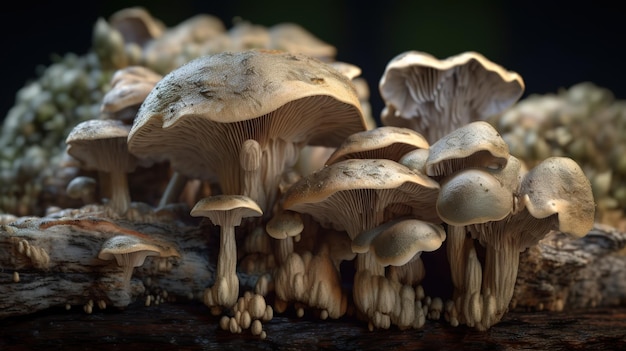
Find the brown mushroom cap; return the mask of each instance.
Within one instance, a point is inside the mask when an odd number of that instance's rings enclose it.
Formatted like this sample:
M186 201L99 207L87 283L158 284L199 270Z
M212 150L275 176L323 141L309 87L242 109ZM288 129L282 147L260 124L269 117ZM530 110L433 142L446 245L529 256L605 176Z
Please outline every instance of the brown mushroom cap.
M502 168L505 166L509 156L509 150L508 146L494 127L487 122L481 121L477 121L468 124L453 131L443 137L430 146L429 153L425 166L426 174L433 177L437 177L449 175L461 169L472 167L495 168L493 169Z
M331 154L326 163L329 165L346 159L355 158L370 158L389 159L397 161L404 155L410 151L417 149L428 149L429 145L425 138L420 134L412 129L388 126L383 126L374 129L355 133L347 137L341 145Z
M112 14L108 21L110 25L121 33L124 39L125 43L134 43L141 46L153 39L161 36L166 29L165 25L160 20L156 19L144 8L139 6L135 6L122 9Z
M111 79L111 89L104 95L101 107L101 111L108 115L123 116L114 119L128 119L132 121L140 105L156 84L163 76L143 66L129 66L116 71ZM130 118L124 118L126 117L122 110L132 108L129 112Z
M565 157L550 157L531 169L524 178L520 187L520 192L523 196L525 206L529 213L538 220L554 215L558 215L558 230L579 237L585 236L593 228L595 213L595 203L590 182L578 164L572 159Z
M272 237L276 239L284 239L290 237L294 237L300 234L304 228L304 224L299 213L292 211L280 211L271 218L266 225L266 232Z
M379 83L379 89L386 106L381 118L383 124L407 127L423 133L428 141L432 143L451 131L472 121L483 120L506 109L521 97L525 88L523 80L517 73L508 71L476 52L466 52L440 60L425 52L408 51L395 56L387 65Z

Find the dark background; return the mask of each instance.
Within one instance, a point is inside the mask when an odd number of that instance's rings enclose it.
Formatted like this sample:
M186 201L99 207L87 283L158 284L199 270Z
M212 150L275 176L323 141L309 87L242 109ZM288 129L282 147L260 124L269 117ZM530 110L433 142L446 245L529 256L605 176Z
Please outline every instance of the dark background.
M426 51L441 59L468 50L479 51L492 61L520 74L526 82L526 95L550 93L583 81L591 81L614 92L617 98L626 98L626 86L623 82L626 77L626 13L614 6L587 2L580 5L563 1L506 1L486 0L464 1L374 1L370 3L352 0L343 1L319 0L309 2L276 0L266 1L196 1L192 0L154 1L84 1L83 5L69 5L62 2L40 3L17 1L3 7L0 18L2 32L2 66L0 120L14 103L15 94L28 80L36 78L36 66L50 64L50 54L86 53L90 46L93 25L98 17L108 18L114 12L126 7L143 6L168 26L173 26L197 13L212 14L222 19L228 29L232 26L232 17L239 16L253 23L268 26L284 22L296 22L321 39L338 48L337 59L359 65L370 85L373 113L377 117L383 105L376 87L388 61L401 52L409 50Z

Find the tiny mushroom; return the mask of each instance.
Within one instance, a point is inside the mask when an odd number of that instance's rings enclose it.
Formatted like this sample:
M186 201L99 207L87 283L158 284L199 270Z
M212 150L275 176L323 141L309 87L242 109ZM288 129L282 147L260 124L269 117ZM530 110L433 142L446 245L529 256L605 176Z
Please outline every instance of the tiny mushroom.
M362 253L370 251L374 254L377 261L384 266L392 265L395 266L401 266L407 263L422 252L429 252L437 250L442 244L446 237L445 231L441 225L410 218L397 221L390 221L390 226L383 225L381 230L371 229L360 234L352 241L352 248L355 253Z
M220 246L217 265L217 270L213 287L205 289L204 302L208 307L223 307L230 308L236 303L239 293L239 281L236 274L237 252L235 234L235 227L240 225L244 218L261 216L263 212L253 200L243 195L214 195L200 200L191 211L191 215L195 217L201 216L209 218L213 224L220 227Z
M180 257L180 253L173 245L153 239L136 235L128 235L127 234L114 236L105 241L101 249L98 254L99 259L108 261L115 259L118 265L123 268L123 283L125 288L128 288L134 267L142 266L147 256L170 257Z
M110 196L108 206L118 215L124 215L128 210L130 203L130 195L127 177L127 173L134 171L138 164L138 159L127 150L127 139L130 127L117 120L92 119L82 122L75 126L67 137L66 141L68 154L76 159L81 163L81 167L86 170L95 170L108 173L108 180Z
M379 83L380 94L386 104L380 116L383 125L392 125L410 128L422 133L431 144L444 135L470 122L482 120L503 111L517 101L523 94L525 87L523 80L517 73L507 70L476 52L466 52L440 60L427 53L418 51L406 51L392 58L387 65Z
M66 188L66 193L70 198L82 200L83 204L90 204L95 202L96 186L96 181L94 178L85 176L77 176L71 180L68 184Z

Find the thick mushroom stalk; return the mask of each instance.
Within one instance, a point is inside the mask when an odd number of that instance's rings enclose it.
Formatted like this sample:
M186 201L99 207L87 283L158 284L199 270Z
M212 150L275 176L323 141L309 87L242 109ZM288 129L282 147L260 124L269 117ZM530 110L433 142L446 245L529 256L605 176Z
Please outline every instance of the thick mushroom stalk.
M261 216L263 212L253 200L243 195L216 195L200 200L191 211L191 215L195 217L201 216L209 218L213 224L220 226L220 247L218 257L216 277L213 286L205 290L204 297L204 303L210 307L223 307L230 308L235 304L239 295L239 281L236 274L237 254L235 231L235 227L240 225L243 218Z

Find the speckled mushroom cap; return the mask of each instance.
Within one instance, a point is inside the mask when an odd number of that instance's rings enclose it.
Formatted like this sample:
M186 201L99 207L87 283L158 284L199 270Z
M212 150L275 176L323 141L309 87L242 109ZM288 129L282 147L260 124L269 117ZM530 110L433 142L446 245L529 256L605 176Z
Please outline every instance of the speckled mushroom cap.
M347 137L344 141L330 156L325 164L332 164L346 159L355 158L383 158L397 161L408 152L417 149L428 149L429 145L425 138L419 133L411 129L391 126L383 126L374 129L355 133Z
M302 145L307 144L337 146L349 135L366 129L365 123L356 91L348 78L330 66L310 57L278 51L253 50L236 53L226 52L197 58L166 75L155 87L145 100L138 113L128 138L130 151L135 154L160 160L169 160L174 168L189 176L197 178L208 178L207 171L223 163L224 148L234 148L247 139L255 139L263 146L268 139L282 139ZM214 147L216 142L225 144L222 149Z
M509 107L521 97L525 88L523 80L517 73L507 70L476 52L466 52L440 60L427 53L418 51L406 51L391 59L387 65L379 83L379 89L386 106L381 116L382 124L406 127L419 131L432 143L450 131L472 121L481 120L498 113Z
M202 216L209 218L215 225L224 226L240 225L241 220L244 218L261 216L264 212L259 208L258 204L248 197L241 195L229 195L221 194L204 198L197 202L190 212L191 216L198 217Z
M285 209L309 214L323 225L339 230L346 230L352 239L363 230L381 224L384 217L383 213L388 210L396 216L419 214L419 219L435 222L441 222L435 212L434 205L439 189L439 184L425 175L413 172L406 167L394 161L385 159L349 159L328 166L303 178L288 189L283 198L283 205Z
M471 167L500 168L504 167L509 157L509 150L508 146L494 127L487 122L481 121L475 121L456 129L438 140L438 141L431 145L425 167L426 173L430 176L437 177L449 175L461 169Z
M313 35L301 26L295 23L288 22L272 25L268 30L270 41L270 47L277 49L295 53L298 53L317 58L326 62L334 61L337 51L335 47L321 40Z
M130 172L134 170L138 163L137 158L128 152L127 143L127 136L131 127L118 120L96 119L92 119L80 123L73 128L66 138L67 150L68 154L80 161L83 168L87 170L98 170L107 172L119 170L125 172Z
M558 230L579 237L585 236L593 227L595 214L595 203L590 182L578 164L572 159L565 157L549 157L531 169L524 178L520 187L520 193L523 197L526 208L533 217L541 219L554 215L558 215Z
M180 257L180 254L176 248L170 244L161 242L154 240L131 235L117 235L108 239L104 242L97 258L104 260L109 260L116 259L118 265L123 266L130 264L133 267L142 265L146 257L150 256L169 257ZM128 257L133 254L133 258Z

